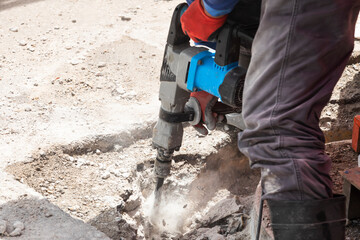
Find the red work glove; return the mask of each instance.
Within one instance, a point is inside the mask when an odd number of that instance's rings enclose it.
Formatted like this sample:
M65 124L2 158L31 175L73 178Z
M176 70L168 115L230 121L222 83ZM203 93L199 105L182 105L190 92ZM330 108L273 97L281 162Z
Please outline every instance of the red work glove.
M218 98L204 91L201 91L197 92L193 92L191 93L188 106L196 111L201 111L201 113L195 113L201 115L201 118L198 123L194 123L194 127L197 131L203 135L207 135L208 134L208 130L206 129L213 130L214 130L216 126L218 116L217 114L212 112L212 109L217 102L218 102ZM205 128L204 124L205 124L207 128Z
M195 0L184 13L181 18L181 23L183 31L186 34L193 40L196 42L205 41L211 40L212 35L224 24L227 18L227 14L221 17L211 17L206 14L202 5L201 0Z

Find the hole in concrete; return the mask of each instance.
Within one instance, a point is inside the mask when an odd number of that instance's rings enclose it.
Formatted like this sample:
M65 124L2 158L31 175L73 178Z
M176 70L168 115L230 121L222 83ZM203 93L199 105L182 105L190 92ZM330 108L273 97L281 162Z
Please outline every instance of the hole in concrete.
M186 239L190 236L205 236L209 234L218 234L240 236L245 240L248 233L242 229L246 228L254 191L259 180L259 172L250 170L247 159L238 152L236 145L236 134L217 131L204 138L196 135L192 128L186 128L183 145L180 151L175 155L172 166L172 174L165 182L159 217L155 218L151 211L153 204L152 195L154 187L153 168L156 152L151 147L151 138L138 139L114 148L113 138L104 138L99 145L99 137L94 141L63 148L39 154L31 162L14 164L8 167L7 171L13 174L17 180L27 184L33 188L73 217L80 219L92 225L113 239L169 239L176 237ZM228 206L227 208L220 207L219 203ZM149 224L150 217L154 225Z
M158 216L152 213L154 181L153 176L153 167L156 151L151 148L151 138L141 134L136 138L130 138L114 149L114 137L97 137L93 144L88 140L83 144L77 144L64 148L56 148L47 152L37 153L32 162L13 164L6 169L20 181L27 184L42 194L53 203L73 217L87 222L113 239L195 239L199 237L215 237L231 239L250 239L251 210L256 186L259 180L259 172L250 170L247 159L237 151L235 132L226 133L217 131L204 138L196 135L192 128L186 128L182 149L174 157L172 165L172 174L165 182L162 201ZM331 174L336 192L342 192L342 180L337 172L356 166L356 156L351 150L349 140L327 144L327 152L333 160L333 167ZM353 220L347 228L347 237L359 236L359 220Z

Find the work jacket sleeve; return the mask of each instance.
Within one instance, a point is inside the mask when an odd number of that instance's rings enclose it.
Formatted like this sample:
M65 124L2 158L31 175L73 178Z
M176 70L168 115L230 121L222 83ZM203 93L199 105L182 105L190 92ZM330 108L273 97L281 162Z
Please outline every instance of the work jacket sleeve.
M240 0L203 0L204 6L206 10L211 16L215 17L224 15L230 13L235 6L238 2ZM187 0L187 3L190 4L195 0Z

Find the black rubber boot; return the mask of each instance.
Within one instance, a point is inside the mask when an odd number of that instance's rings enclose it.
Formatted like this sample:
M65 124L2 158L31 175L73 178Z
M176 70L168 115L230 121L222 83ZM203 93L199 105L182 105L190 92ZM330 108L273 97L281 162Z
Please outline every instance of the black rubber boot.
M346 207L345 202L345 197L341 195L337 195L333 197L335 198L320 200L294 201L281 201L267 200L270 212L275 240L345 240Z

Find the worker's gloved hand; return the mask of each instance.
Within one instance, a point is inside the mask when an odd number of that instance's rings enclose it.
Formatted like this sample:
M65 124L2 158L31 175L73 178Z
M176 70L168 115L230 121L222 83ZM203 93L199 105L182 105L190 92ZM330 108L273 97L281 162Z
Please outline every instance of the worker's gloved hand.
M195 122L192 123L194 127L199 133L203 135L207 135L208 134L208 130L214 130L218 121L218 117L219 117L217 114L212 112L212 109L217 102L218 102L218 98L204 91L201 91L197 92L192 92L190 96L190 98L187 104L187 106L191 108L197 113L194 114L199 116L199 119ZM204 125L204 123L206 125L206 129Z
M212 17L205 11L203 6L201 0L195 0L184 13L181 18L181 23L183 31L186 34L193 40L196 42L204 41L208 41L214 38L217 32L220 28L225 22L227 18L227 15L222 16L218 17Z

